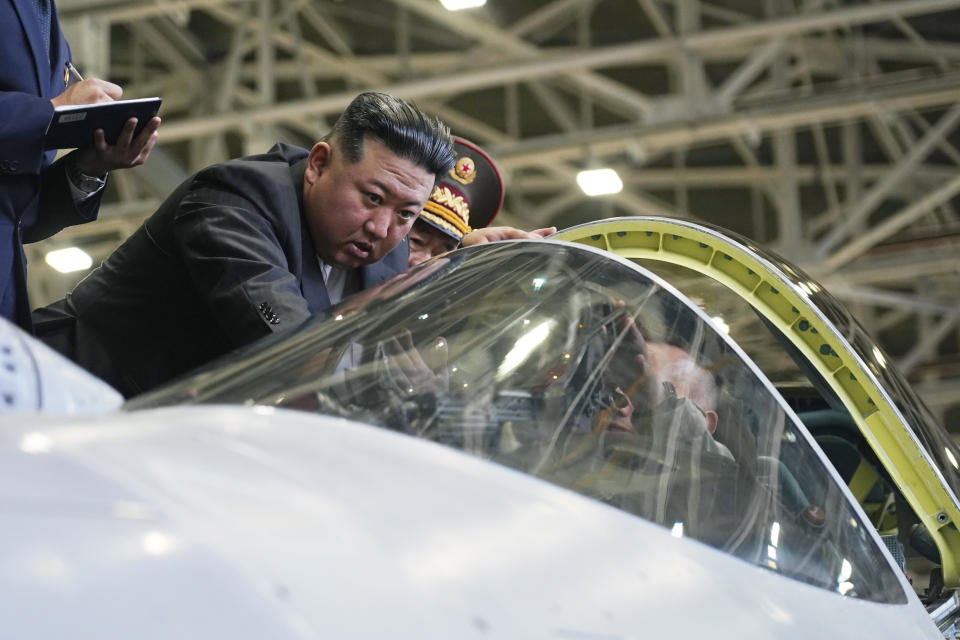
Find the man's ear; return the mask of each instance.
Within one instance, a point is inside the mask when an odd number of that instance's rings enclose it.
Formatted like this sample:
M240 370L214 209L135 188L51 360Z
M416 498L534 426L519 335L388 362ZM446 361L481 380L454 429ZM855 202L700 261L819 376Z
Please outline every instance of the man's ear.
M706 420L706 427L711 436L715 431L718 421L718 416L717 412L710 410L704 412Z
M332 149L329 143L324 141L320 141L315 144L308 155L304 176L305 182L311 184L317 180L322 173L329 165L332 153Z

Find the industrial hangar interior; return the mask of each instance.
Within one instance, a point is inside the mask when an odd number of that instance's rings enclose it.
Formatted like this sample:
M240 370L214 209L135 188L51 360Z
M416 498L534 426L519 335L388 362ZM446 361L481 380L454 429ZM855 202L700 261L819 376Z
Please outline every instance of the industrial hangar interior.
M572 225L615 216L655 215L703 222L729 229L801 266L845 304L895 361L938 418L956 437L960 432L960 196L960 1L700 0L489 0L481 7L452 11L432 0L57 0L61 22L81 71L122 84L125 98L163 96L161 137L146 166L114 174L97 223L70 228L45 242L28 246L31 300L38 307L64 295L87 271L58 273L43 262L49 250L79 246L99 264L185 177L208 164L266 150L277 140L310 147L359 90L381 90L412 101L488 151L503 171L507 197L497 222L525 228ZM624 184L620 193L588 198L575 182L578 170L613 167Z

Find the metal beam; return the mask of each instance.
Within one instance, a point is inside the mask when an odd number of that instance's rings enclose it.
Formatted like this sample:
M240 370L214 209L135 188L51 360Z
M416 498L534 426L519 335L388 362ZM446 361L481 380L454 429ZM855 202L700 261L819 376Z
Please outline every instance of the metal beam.
M830 273L863 253L883 239L892 235L902 228L954 196L960 193L960 175L957 175L937 189L896 213L848 243L819 263L805 267L813 274L821 276Z
M818 244L816 252L819 257L823 257L849 234L851 229L864 220L908 174L914 171L921 162L930 152L960 121L960 102L942 116L935 127L929 130L889 172L884 178L877 183L859 200L847 207L843 221L836 225Z
M416 12L428 19L443 25L450 30L489 46L495 46L504 51L530 59L543 59L543 53L535 46L491 24L477 20L466 22L454 13L437 10L436 3L431 0L391 0L395 3ZM650 108L649 100L638 92L622 84L595 73L587 67L573 66L561 71L562 75L568 76L581 88L620 105L629 110L630 115L638 115L649 112Z
M497 157L511 167L538 165L546 152L552 154L554 158L575 156L585 144L589 144L596 154L621 153L628 145L640 143L648 153L683 146L688 146L762 132L861 118L873 114L875 102L881 101L892 111L931 107L956 102L960 97L960 74L952 74L933 80L925 79L896 85L868 87L815 96L795 96L732 114L701 118L695 122L683 121L653 125L614 125L576 134L550 135L527 139L516 145L496 149Z
M875 287L851 286L838 282L828 280L823 283L828 286L831 293L839 298L853 302L863 302L875 306L879 306L902 310L907 312L934 315L955 315L959 312L952 301L932 299L920 296L881 289Z
M900 371L905 375L909 375L922 359L930 357L938 345L955 326L960 318L960 312L954 311L954 313L944 317L929 331L923 332L919 341L906 355L899 359L898 364Z
M676 38L661 39L606 47L554 57L503 64L385 86L380 89L401 97L414 99L429 96L440 96L517 81L569 74L599 67L632 64L675 51ZM752 25L740 26L695 33L683 38L683 46L699 51L726 44L800 33L840 24L857 24L883 19L891 14L912 15L960 5L960 0L924 0L905 2L891 2L826 12L813 16L799 16ZM353 94L342 93L314 100L299 100L234 114L167 123L165 127L165 138L172 141L218 130L237 128L243 122L265 123L281 119L323 114L342 110ZM408 6L437 14L436 6L423 0L396 0ZM471 28L476 27L476 37L502 37L502 32L491 27L477 27L477 23L470 23Z

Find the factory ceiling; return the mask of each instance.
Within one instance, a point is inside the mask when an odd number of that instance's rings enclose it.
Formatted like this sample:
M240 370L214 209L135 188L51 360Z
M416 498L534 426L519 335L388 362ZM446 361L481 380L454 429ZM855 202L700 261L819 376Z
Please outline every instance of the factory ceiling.
M450 12L435 0L58 0L59 13L80 70L122 84L126 97L163 96L161 140L146 166L114 175L99 222L71 229L32 248L31 294L38 305L60 296L83 274L57 274L42 263L45 251L74 243L101 260L186 176L207 164L268 149L277 140L310 146L358 91L374 89L410 99L489 151L503 170L508 194L499 221L523 227L565 226L609 216L653 214L700 220L734 230L794 260L836 294L894 357L940 418L960 434L960 221L960 0L883 0L859 2L820 0L489 0L480 8ZM578 170L599 166L616 168L625 185L619 194L589 199L575 183Z

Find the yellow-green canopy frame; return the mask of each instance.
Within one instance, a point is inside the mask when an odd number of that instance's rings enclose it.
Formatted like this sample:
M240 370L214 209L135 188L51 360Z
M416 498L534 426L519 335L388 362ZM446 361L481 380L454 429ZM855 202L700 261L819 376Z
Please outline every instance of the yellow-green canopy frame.
M955 525L960 521L960 510L930 458L862 360L785 273L741 244L714 231L685 221L656 218L624 218L588 224L562 231L551 238L580 243L606 250L628 259L652 259L680 265L701 273L723 284L740 296L791 339L834 389L905 498L932 536L940 552L945 586L960 586L960 533ZM810 291L817 291L818 284L809 281Z

